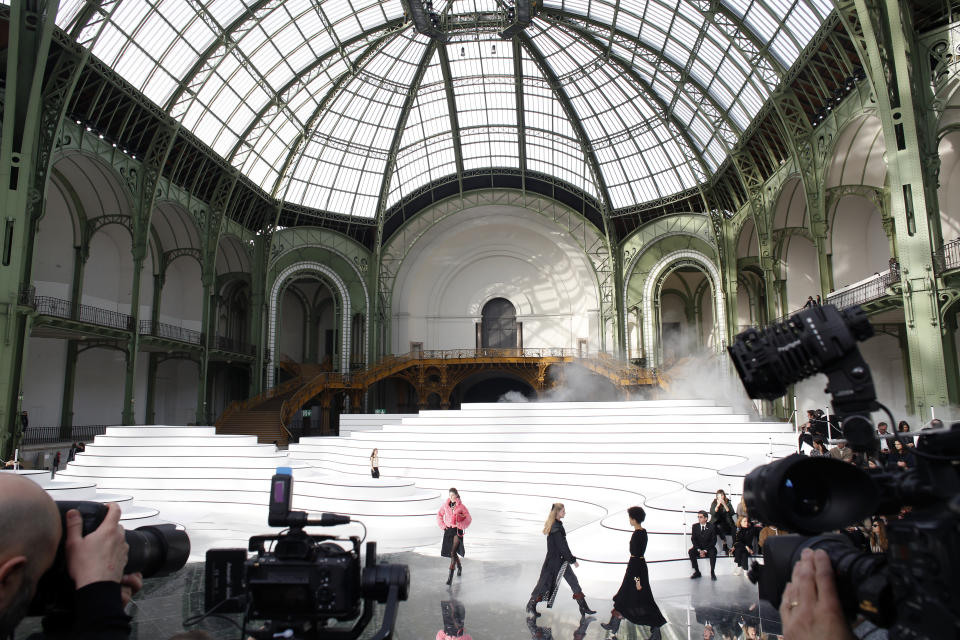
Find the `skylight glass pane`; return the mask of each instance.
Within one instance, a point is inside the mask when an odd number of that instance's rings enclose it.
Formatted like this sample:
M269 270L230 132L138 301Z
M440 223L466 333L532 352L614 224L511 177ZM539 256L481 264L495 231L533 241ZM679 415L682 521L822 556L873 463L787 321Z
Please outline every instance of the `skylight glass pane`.
M267 191L278 185L293 201L352 215L373 216L391 146L398 141L395 175L386 179L391 204L424 184L449 177L456 170L448 101L438 64L432 59L415 94L403 132L395 132L428 40L407 26L386 36L376 50L367 48L387 31L377 28L404 15L402 0L269 0L255 4L245 0L126 0L117 6L92 51L146 96L182 120L183 126L223 155L238 151L232 163ZM543 12L526 32L560 84L552 87L524 50L521 62L527 166L597 195L577 133L585 132L617 207L636 204L638 198L657 197L686 188L703 170L696 157L712 170L722 163L738 132L713 128L720 118L745 130L770 96L769 78L755 68L751 39L789 68L833 9L831 0L719 0L751 30L750 38L730 38L728 27L710 20L701 0L545 0L546 8L590 18L569 23ZM466 168L519 167L518 105L511 43L481 29L479 34L455 35L447 49ZM499 0L434 0L435 9L462 18L500 10ZM86 4L85 0L61 0L56 23L65 29ZM283 177L277 172L308 125L306 142ZM557 96L559 90L580 122L575 128ZM674 131L685 127L693 149ZM691 46L701 43L693 61ZM687 70L682 88L675 82Z

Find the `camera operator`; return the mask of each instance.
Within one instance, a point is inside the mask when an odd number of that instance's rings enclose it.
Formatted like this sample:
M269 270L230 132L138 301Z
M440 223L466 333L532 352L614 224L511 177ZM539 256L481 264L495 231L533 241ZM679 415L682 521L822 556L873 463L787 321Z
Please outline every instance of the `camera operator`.
M143 586L140 574L122 575L129 551L120 522L120 508L110 503L106 516L100 526L86 537L82 537L82 519L76 510L67 511L64 541L67 567L76 587L73 619L66 620L50 617L43 620L44 632L30 637L47 639L66 638L81 640L116 640L129 638L130 619L123 610L130 597ZM61 520L57 506L45 491L32 481L19 475L0 473L0 639L8 638L28 611L41 577L53 564L61 538Z

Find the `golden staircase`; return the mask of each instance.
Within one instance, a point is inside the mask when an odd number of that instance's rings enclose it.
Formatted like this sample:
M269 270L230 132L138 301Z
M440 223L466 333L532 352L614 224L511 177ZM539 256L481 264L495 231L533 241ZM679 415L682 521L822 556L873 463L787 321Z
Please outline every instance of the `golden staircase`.
M430 394L437 394L441 399L441 408L448 408L450 396L455 387L468 378L483 371L508 369L511 373L525 380L540 395L551 388L546 373L549 366L575 363L610 381L628 398L640 389L665 388L667 383L656 371L639 367L604 354L585 356L563 349L466 349L462 350L420 351L385 358L367 369L347 374L327 370L329 365L302 364L283 359L278 366L294 377L251 399L231 404L216 421L217 433L257 435L261 443L275 442L285 447L291 435L286 426L299 410L317 396L324 411L330 408L334 394L345 393L351 397L351 405L356 411L362 404L362 396L372 384L390 378L406 379L417 392L420 407L426 407Z

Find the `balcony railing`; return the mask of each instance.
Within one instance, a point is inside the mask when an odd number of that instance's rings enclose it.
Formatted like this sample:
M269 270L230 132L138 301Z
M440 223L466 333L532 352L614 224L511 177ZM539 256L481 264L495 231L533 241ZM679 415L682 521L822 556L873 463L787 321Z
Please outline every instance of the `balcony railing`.
M133 320L130 315L81 304L74 304L67 300L46 296L35 296L33 300L33 307L39 314L83 322L105 327L127 331L133 331Z
M253 345L237 340L220 336L215 336L213 347L218 350L234 353L239 353L252 356L256 356L256 349Z
M24 433L22 444L23 446L64 442L91 442L95 436L104 434L108 425L79 425L67 428L62 428L58 426L28 427Z
M891 268L848 288L828 295L827 302L835 305L839 310L862 304L884 297L888 293L888 289L891 285L900 281L900 271L898 262L891 262Z
M146 335L193 344L202 344L203 340L203 336L200 332L179 327L165 323L155 322L148 320L141 320L139 324L141 335Z
M960 267L960 237L955 240L945 243L935 255L935 263L938 272L942 272Z

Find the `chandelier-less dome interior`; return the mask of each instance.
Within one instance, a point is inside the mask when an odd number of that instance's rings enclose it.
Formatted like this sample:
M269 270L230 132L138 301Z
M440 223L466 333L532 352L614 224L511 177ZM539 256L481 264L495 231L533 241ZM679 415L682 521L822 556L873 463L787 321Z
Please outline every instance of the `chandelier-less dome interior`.
M422 3L436 24L435 35L419 33L400 0L161 0L117 4L92 52L275 199L328 212L371 218L426 184L474 169L540 172L570 184L612 211L697 188L716 171L833 7L829 0L545 0L528 27L511 39L500 38L514 8L502 0L439 0ZM86 5L85 0L62 1L56 22L67 31Z

